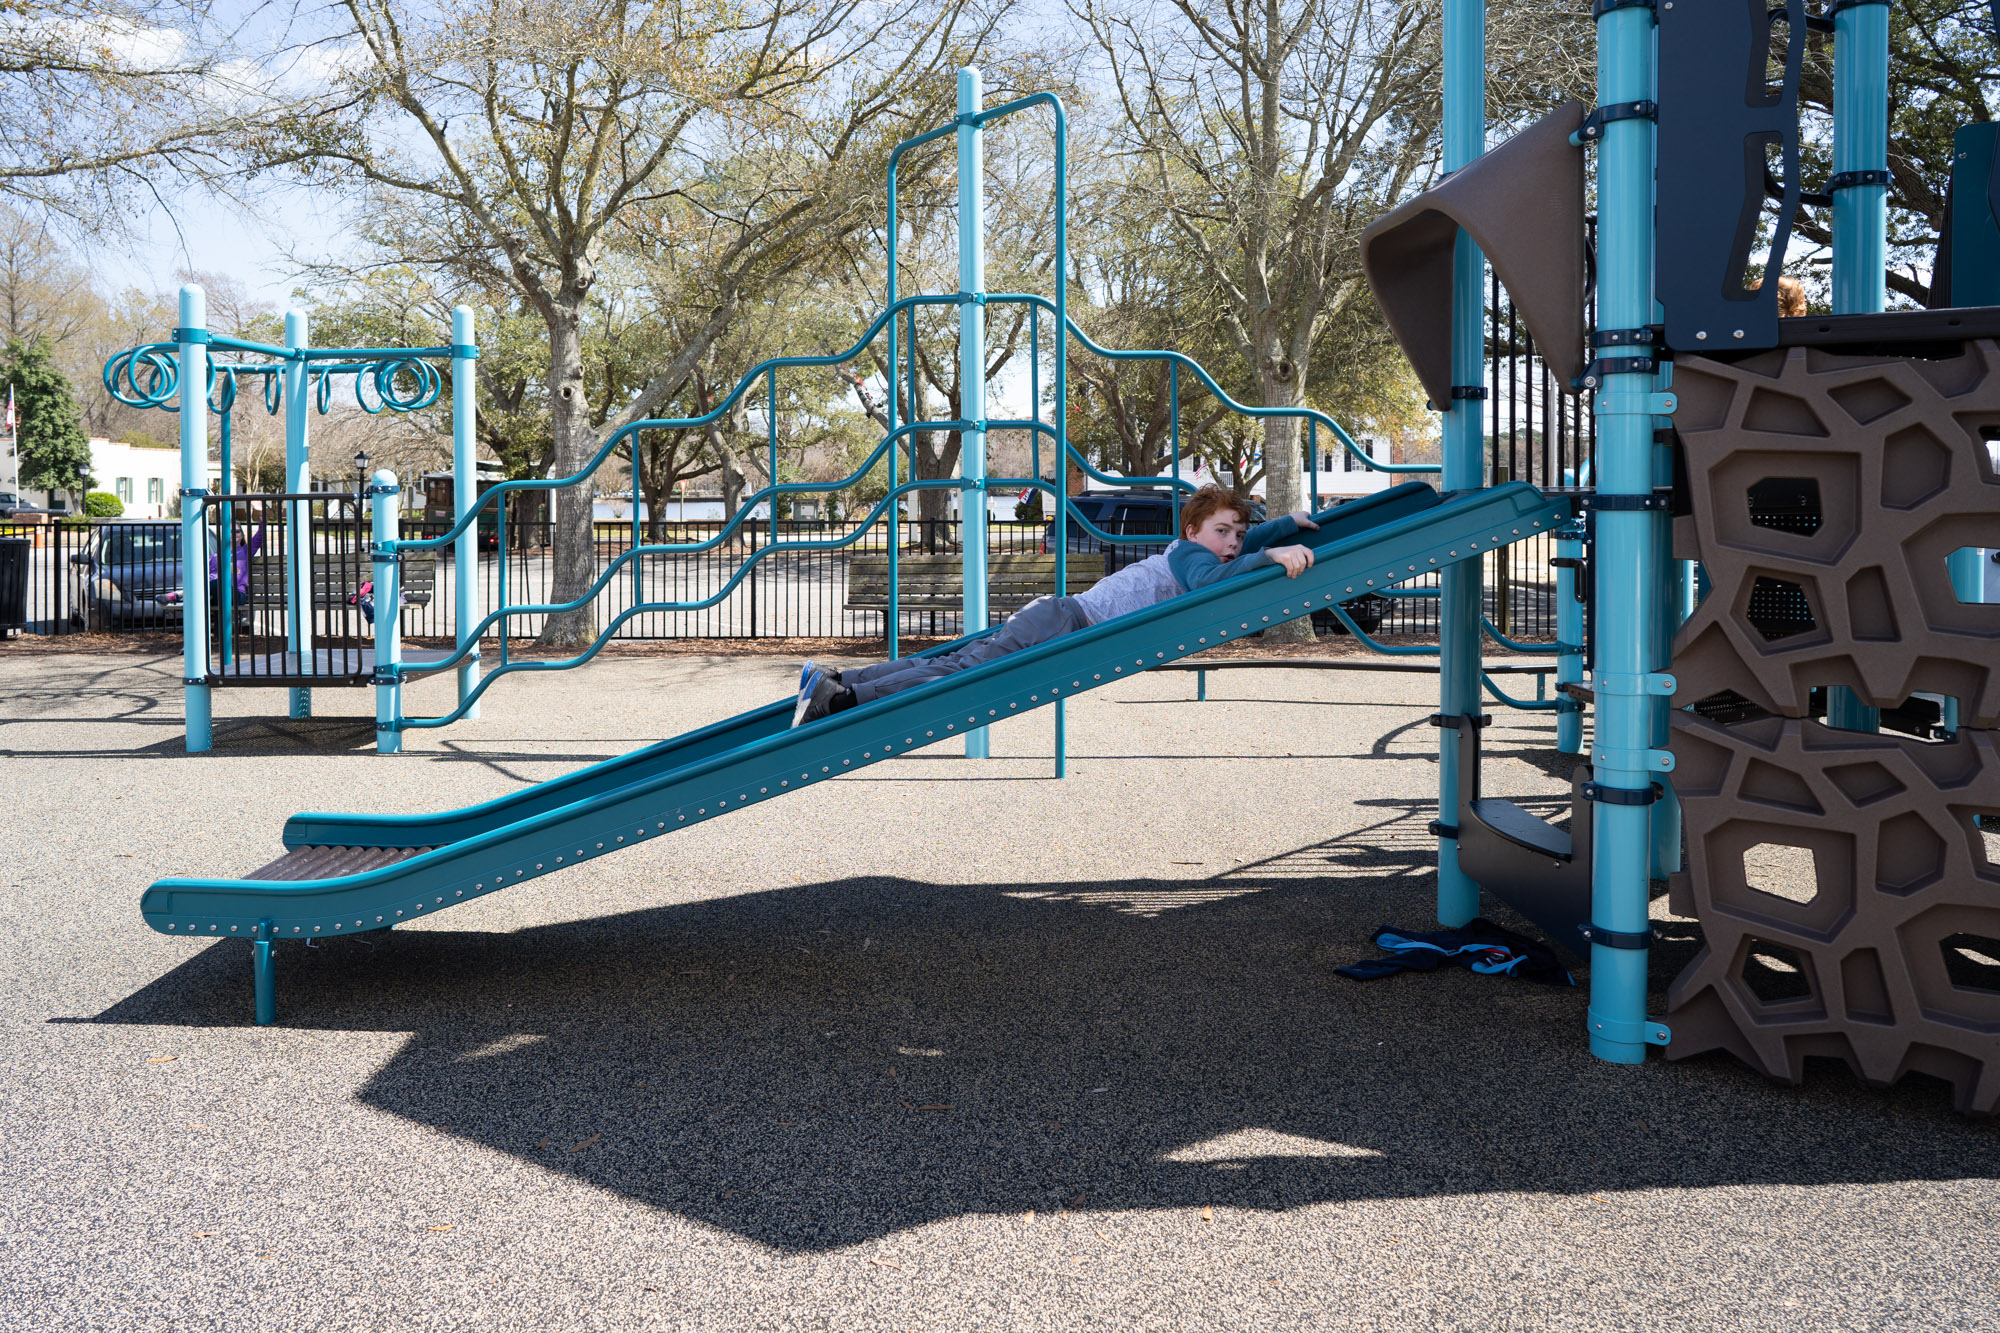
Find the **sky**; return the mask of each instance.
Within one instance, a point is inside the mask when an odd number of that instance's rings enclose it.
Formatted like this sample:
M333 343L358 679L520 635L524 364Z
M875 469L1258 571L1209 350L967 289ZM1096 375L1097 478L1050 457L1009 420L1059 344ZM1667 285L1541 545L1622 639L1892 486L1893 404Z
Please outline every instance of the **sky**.
M322 206L314 192L294 188L261 201L254 216L190 188L164 197L164 207L155 207L145 232L130 243L103 247L90 256L102 287L113 290L132 288L165 293L176 289L175 272L185 269L226 275L236 280L247 293L283 311L298 278L287 251L309 258L328 258L348 247L339 214Z

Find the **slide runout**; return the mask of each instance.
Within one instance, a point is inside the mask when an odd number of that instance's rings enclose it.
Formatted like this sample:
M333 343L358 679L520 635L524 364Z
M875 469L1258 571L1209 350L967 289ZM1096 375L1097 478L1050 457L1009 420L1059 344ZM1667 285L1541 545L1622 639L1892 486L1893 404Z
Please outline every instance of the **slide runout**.
M384 815L309 812L293 816L286 824L282 841L287 848L332 846L437 847L453 843L580 801L591 800L743 746L789 728L793 702L789 698L463 810L444 814ZM1323 512L1320 531L1300 534L1300 543L1319 549L1351 538L1355 533L1432 509L1440 503L1438 493L1428 485L1410 482ZM948 652L998 630L994 627L913 656L927 656Z
M1323 538L1316 568L1294 581L1275 568L1233 579L800 729L779 731L732 750L631 780L602 794L567 803L372 871L316 881L168 879L151 886L141 904L147 922L162 932L252 938L308 938L384 928L813 784L1124 677L1202 648L1249 635L1315 609L1502 546L1567 520L1569 501L1546 497L1522 482L1384 516L1376 525Z

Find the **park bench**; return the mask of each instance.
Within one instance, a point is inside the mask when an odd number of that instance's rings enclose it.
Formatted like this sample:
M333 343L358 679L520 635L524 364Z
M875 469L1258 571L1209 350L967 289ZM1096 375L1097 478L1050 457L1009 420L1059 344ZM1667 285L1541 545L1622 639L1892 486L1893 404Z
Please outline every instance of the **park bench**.
M353 553L322 553L313 563L313 605L318 609L337 609L348 605L361 584L374 579L374 569L365 552L357 558ZM265 559L260 555L250 561L248 602L253 607L283 607L286 599L286 562L282 557ZM427 606L435 594L438 561L434 552L419 552L401 561L401 588L404 606Z
M963 610L964 597L962 556L955 554L903 554L898 559L898 605L901 610ZM1056 558L1054 554L989 554L988 561L989 614L1010 614L1054 589ZM888 610L888 555L856 555L849 560L846 610ZM1104 557L1094 554L1071 555L1067 570L1067 594L1074 595L1088 589L1104 576Z

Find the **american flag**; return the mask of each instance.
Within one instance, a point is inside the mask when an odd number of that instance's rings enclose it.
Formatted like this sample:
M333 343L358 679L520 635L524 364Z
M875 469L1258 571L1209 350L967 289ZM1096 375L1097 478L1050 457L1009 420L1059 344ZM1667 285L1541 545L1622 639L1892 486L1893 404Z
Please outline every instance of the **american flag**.
M16 431L17 420L13 386L10 385L5 413L4 430L11 435Z

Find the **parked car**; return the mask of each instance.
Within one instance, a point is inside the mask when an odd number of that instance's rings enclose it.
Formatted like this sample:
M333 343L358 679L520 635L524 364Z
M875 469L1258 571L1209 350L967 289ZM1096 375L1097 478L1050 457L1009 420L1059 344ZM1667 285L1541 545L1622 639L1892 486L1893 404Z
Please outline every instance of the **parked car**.
M0 491L0 521L9 520L25 515L40 515L52 513L50 509L35 505L25 500L16 493L9 491Z
M178 628L181 618L181 528L178 522L113 522L95 524L85 548L70 557L72 594L69 600L73 622L81 629Z
M1134 489L1088 493L1070 498L1074 508L1099 529L1113 536L1173 536L1173 505L1164 490ZM1107 574L1164 551L1166 542L1108 543L1073 523L1069 529L1068 549L1072 555L1103 555ZM1365 594L1342 603L1342 608L1364 633L1375 634L1390 608L1389 599L1376 594ZM1347 633L1345 625L1329 609L1312 613L1316 634ZM1052 520L1045 528L1040 550L1045 554L1054 549L1055 525ZM1252 501L1253 521L1262 521L1265 513L1261 502Z

